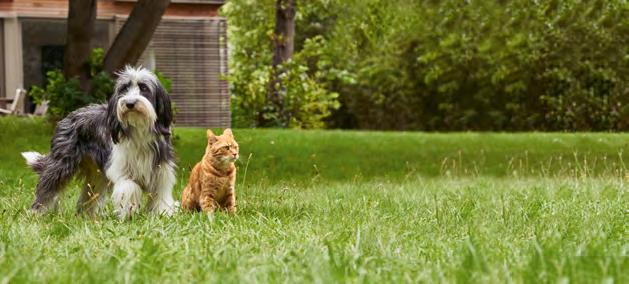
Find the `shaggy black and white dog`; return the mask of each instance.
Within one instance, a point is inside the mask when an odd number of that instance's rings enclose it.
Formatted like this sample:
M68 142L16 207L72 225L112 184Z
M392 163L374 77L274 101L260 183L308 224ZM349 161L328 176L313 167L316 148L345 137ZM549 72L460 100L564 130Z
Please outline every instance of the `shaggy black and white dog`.
M91 215L99 212L104 204L109 191L113 187L112 198L117 215L123 219L139 211L144 191L148 196L147 210L154 213L170 215L174 212L174 201L172 195L172 189L175 183L173 150L170 140L170 126L172 118L171 103L168 95L154 74L143 68L126 67L118 76L114 93L107 104L89 106L76 110L58 123L52 140L50 153L45 156L35 152L22 153L28 163L40 176L36 189L36 197L31 210L43 213L55 208L58 202L58 197L66 185L76 173L85 181L77 206L78 211Z

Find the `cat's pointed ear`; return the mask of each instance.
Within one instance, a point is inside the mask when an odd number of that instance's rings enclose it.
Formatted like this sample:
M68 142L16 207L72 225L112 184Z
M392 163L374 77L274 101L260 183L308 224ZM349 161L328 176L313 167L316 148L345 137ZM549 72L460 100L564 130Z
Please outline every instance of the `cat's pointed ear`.
M213 143L217 141L217 137L216 136L212 131L211 129L207 129L207 133L208 143L212 144Z
M226 128L223 132L223 136L224 135L228 136L233 137L233 134L231 129L230 128Z

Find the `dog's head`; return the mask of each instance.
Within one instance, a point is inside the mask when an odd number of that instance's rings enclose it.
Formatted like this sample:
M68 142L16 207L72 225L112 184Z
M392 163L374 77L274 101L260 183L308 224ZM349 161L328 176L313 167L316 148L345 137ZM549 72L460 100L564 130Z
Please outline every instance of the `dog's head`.
M170 125L172 121L172 114L170 98L158 79L153 73L146 69L141 67L135 68L127 65L123 70L117 73L118 77L115 86L114 93L109 100L108 105L108 124L110 129L113 142L117 143L121 137L127 134L130 129L135 128L140 130L144 129L158 133L167 137L170 135Z

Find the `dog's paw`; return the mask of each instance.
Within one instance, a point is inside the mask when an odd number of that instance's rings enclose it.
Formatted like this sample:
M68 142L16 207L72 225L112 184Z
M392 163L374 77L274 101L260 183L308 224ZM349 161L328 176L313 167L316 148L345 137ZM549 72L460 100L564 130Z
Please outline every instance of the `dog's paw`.
M118 217L118 218L122 220L131 218L131 217L140 212L140 204L138 203L131 203L120 206L118 206L115 210L115 212Z
M178 210L180 206L178 202L169 202L161 201L163 202L159 202L152 207L151 213L170 217L171 216Z

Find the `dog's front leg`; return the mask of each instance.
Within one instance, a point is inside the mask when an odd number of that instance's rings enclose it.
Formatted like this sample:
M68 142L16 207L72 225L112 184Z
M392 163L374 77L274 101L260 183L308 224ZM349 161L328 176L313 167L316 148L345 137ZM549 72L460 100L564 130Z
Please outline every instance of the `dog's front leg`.
M138 184L131 180L127 179L121 179L114 183L112 198L114 209L119 218L124 219L129 217L138 212L139 212L142 199L142 192L141 188Z
M175 212L175 202L172 195L172 190L175 184L175 180L174 167L168 164L164 163L157 168L154 184L149 195L149 199L147 208L151 213L170 216Z

